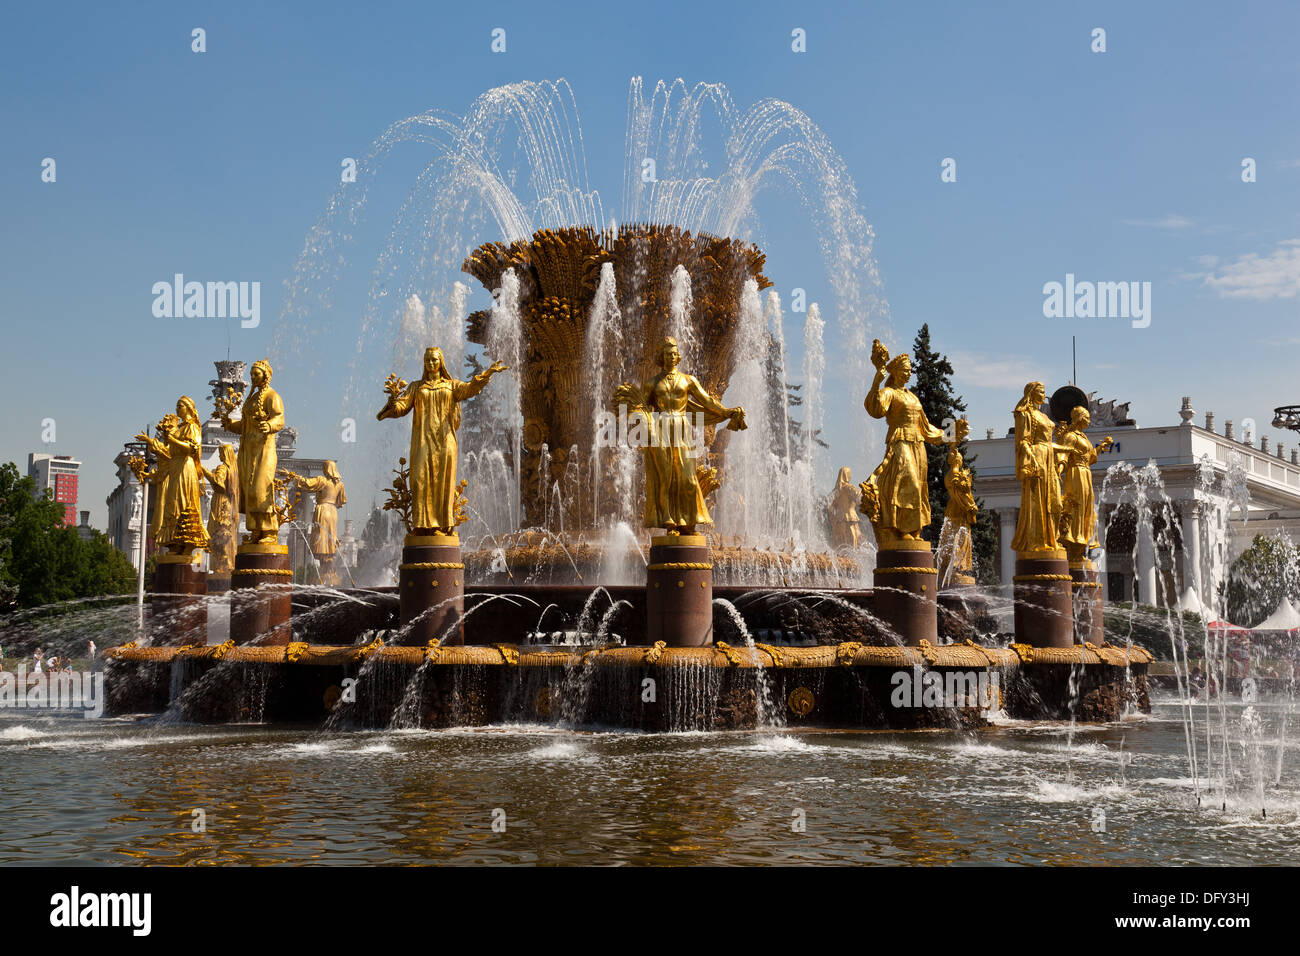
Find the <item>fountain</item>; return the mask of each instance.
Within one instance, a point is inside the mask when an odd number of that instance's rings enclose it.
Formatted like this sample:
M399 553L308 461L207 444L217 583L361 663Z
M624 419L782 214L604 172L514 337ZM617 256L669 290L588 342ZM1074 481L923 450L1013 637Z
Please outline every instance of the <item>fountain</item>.
M276 529L293 522L286 490L309 482L277 469L266 428L282 427L284 402L269 388L270 362L258 363L248 398L217 397L223 425L242 435L238 498L250 533L234 557L231 597L194 588L152 598L150 623L137 640L110 650L109 709L118 713L171 708L187 719L327 720L327 725L436 726L530 719L668 730L781 724L853 727L977 725L995 711L1016 717L1116 720L1127 708L1146 709L1147 651L1105 643L1093 570L1067 556L1053 521L1062 497L1051 430L1028 387L1016 421L1035 457L1024 470L1026 520L1014 596L1015 636L995 633L992 602L968 574L975 499L954 438L927 421L907 386L911 359L866 342L867 322L882 315L870 235L843 163L804 113L773 100L740 112L720 85L659 84L647 100L637 79L629 101L628 169L656 156L655 176L626 176L623 224L607 221L586 173L567 85L520 83L485 93L462 121L427 113L392 126L362 163L358 188L341 192L309 239L281 326L293 332L328 291L317 288L389 151L407 141L436 148L378 263L345 402L374 409L374 383L388 371L381 420L412 416L409 452L368 456L396 474L387 507L400 516L405 537L390 556L396 582L372 587L291 585ZM835 542L824 532L816 436L833 402L823 390L827 324L811 304L803 332L805 383L788 384L785 315L753 233L755 198L771 176L783 177L812 207L836 301L841 366L868 391L866 411L889 425L882 463L859 488L838 488ZM925 445L948 446L950 507L937 561L920 530L929 524ZM523 201L487 150L514 121L536 202ZM468 286L455 281L442 311L428 274L456 264L493 296L492 307L467 314ZM727 153L720 172L706 177L695 137L709 110L720 123ZM211 643L194 610L232 600L229 631ZM324 532L334 519L319 497L311 550L333 560ZM875 550L842 514L855 505L875 531ZM423 376L409 383L390 370L423 353ZM1090 500L1070 499L1086 551ZM466 222L501 237L475 246L464 240ZM806 423L790 418L791 388L802 388ZM496 224L490 230L470 213L475 198ZM400 430L384 423L375 431L390 443ZM404 283L393 312L388 286ZM280 351L306 354L282 337ZM192 550L172 563L192 568Z

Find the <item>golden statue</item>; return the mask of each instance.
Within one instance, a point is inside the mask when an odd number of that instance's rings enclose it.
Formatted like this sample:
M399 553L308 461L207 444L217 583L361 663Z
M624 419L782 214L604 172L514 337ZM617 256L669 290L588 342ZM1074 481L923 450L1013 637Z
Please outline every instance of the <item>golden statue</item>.
M888 426L885 457L866 482L861 483L860 511L871 521L879 548L897 547L901 541L921 540L921 532L931 521L927 476L928 460L925 445L943 442L943 431L929 423L919 400L906 386L912 371L910 355L902 352L891 360L887 348L878 340L874 340L871 358L877 371L863 406L872 418L884 418Z
M1056 423L1039 409L1047 398L1042 382L1030 382L1025 386L1023 398L1014 409L1015 473L1022 485L1021 502L1012 548L1023 557L1063 557L1058 542L1058 525L1062 511L1062 497L1055 456L1059 448L1051 441Z
M156 546L178 555L191 553L198 549L207 549L210 542L202 521L202 494L200 457L202 448L202 429L194 402L186 395L177 401L175 415L166 415L157 427L157 437L152 437L146 432L139 433L135 439L145 442L157 457L157 465L151 476L157 488L157 506L152 529Z
M250 375L253 387L243 403L240 419L231 421L228 407L219 404L223 428L242 437L238 453L239 506L245 517L245 542L273 544L277 541L279 522L274 484L278 460L275 437L284 428L284 408L280 395L269 386L273 371L267 359L254 363Z
M974 585L972 528L977 518L978 508L973 492L973 476L969 468L965 467L960 448L969 434L969 421L965 418L957 420L955 427L955 439L949 447L945 485L948 495L944 522L939 541L939 582L966 586Z
M390 398L377 415L378 420L403 417L414 410L409 457L410 529L414 535L454 534L461 487L457 484L457 431L461 422L460 403L478 394L493 375L508 370L504 364L497 362L468 381L455 380L448 371L440 348L432 347L425 350L423 378L410 384L391 374L385 385Z
M833 549L848 548L856 550L860 546L861 534L857 506L859 498L858 489L853 485L850 468L846 466L839 470L836 486L831 494L828 506L830 530L830 544Z
M1087 558L1088 549L1099 547L1095 537L1097 521L1091 466L1097 461L1098 453L1108 450L1114 442L1109 435L1095 448L1084 432L1090 426L1090 415L1087 407L1080 405L1072 410L1070 423L1057 425L1057 446L1064 451L1057 454L1061 465L1062 515L1059 538L1072 565L1092 569L1091 563Z
M286 469L281 469L279 473L295 482L299 490L314 493L315 503L309 540L309 548L322 565L321 583L334 586L340 582L332 565L338 549L338 509L346 504L346 493L335 461L327 460L324 464L324 475L313 478L304 477Z
M202 473L212 486L213 490L207 528L211 544L210 572L220 576L229 576L233 570L238 540L239 510L239 475L235 448L232 444L224 443L219 447L219 462L214 470L202 469Z
M747 429L743 407L728 408L708 393L694 376L677 370L681 357L676 340L667 336L660 345L660 373L639 385L624 383L614 391L614 407L625 409L630 433L635 429L644 435L643 458L646 474L644 525L649 528L664 528L668 534L694 534L696 525L712 523L704 498L700 472L704 472L705 483L716 488L716 474L710 475L702 462L696 462L703 450L691 440L696 434L691 416L708 426L726 421L729 431ZM635 415L640 429L632 422Z

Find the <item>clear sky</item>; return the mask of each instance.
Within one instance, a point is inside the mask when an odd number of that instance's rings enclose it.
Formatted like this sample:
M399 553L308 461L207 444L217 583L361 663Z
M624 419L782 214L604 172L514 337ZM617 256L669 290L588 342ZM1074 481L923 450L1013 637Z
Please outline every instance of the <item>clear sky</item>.
M214 358L257 359L271 351L286 287L307 235L337 186L341 158L361 155L390 123L431 108L462 114L485 89L517 80L568 79L579 107L590 182L614 211L620 199L629 78L724 82L740 107L771 96L805 110L844 158L870 224L890 315L876 333L899 346L928 321L935 347L951 356L977 438L987 426L1003 432L1026 380L1069 381L1071 334L1079 336L1078 384L1131 403L1139 424L1175 424L1181 395L1223 420L1254 417L1266 434L1274 405L1300 402L1300 321L1300 6L1288 3L733 3L577 4L301 3L11 5L0 33L0 267L4 332L0 458L24 463L31 450L83 459L81 505L102 528L120 444L188 392L205 412ZM805 211L777 196L758 203L768 273L785 299L796 285L828 309L832 298ZM261 327L244 330L236 320L155 318L151 286L179 272L196 279L261 281ZM1151 282L1151 324L1142 329L1121 318L1045 318L1043 285L1070 274L1081 280ZM339 395L299 375L286 355L275 373L303 454L338 458ZM846 381L832 335L826 395L832 464L875 465L853 459L856 433L871 427L860 405L869 382ZM361 302L396 204L376 196L339 289L339 303ZM355 316L323 313L315 363L342 371L355 352ZM507 52L490 52L492 28L507 29ZM191 52L192 28L206 29L206 53ZM940 181L943 158L956 159L957 182ZM792 29L806 30L807 52L791 52ZM42 445L42 420L55 419L56 443ZM56 160L56 182L41 181L44 158ZM1091 52L1096 27L1106 30L1106 53ZM790 315L787 337L800 341L802 316ZM1250 157L1257 181L1242 182L1242 160ZM488 304L478 289L470 308Z

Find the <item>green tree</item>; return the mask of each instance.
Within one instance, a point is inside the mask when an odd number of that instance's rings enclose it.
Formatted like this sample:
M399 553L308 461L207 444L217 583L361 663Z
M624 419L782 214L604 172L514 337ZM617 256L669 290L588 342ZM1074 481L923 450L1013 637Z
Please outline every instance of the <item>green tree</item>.
M1284 597L1294 602L1300 599L1300 548L1280 538L1257 534L1248 548L1231 563L1226 580L1220 584L1220 592L1224 599L1228 621L1243 627L1254 627L1263 621L1279 607Z
M130 561L97 531L84 542L75 528L63 526L64 506L53 501L48 491L38 497L33 479L22 475L13 461L0 465L0 603L0 612L17 608L30 608L88 597L128 593L134 587L135 573Z
M967 409L964 399L955 393L951 380L954 370L948 358L932 349L929 327L924 323L913 341L912 354L914 379L911 387L932 425L947 430ZM997 533L991 515L977 496L976 501L980 508L972 534L972 542L975 578L981 583L993 583L997 577L996 563L998 550ZM937 544L942 527L948 496L944 482L947 460L947 446L929 448L927 479L932 522L923 536ZM965 464L976 477L974 463L977 457L969 454L967 443L963 442L960 449Z

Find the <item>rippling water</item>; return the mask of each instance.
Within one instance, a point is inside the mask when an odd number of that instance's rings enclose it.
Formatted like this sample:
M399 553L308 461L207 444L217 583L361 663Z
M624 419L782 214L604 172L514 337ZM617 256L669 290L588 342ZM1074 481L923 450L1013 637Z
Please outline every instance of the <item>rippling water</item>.
M1281 751L1280 780L1274 784L1284 704L1264 705L1265 818L1250 787L1198 809L1178 706L1158 700L1152 717L1099 727L1017 722L963 736L947 732L755 732L660 734L568 731L532 725L451 730L319 734L315 730L260 726L161 726L154 720L92 720L11 710L0 712L0 864L144 862L174 864L328 863L757 864L767 863L1300 864L1300 760L1295 721ZM1246 767L1250 751L1236 740L1234 766ZM196 808L205 811L206 832L192 832ZM504 832L493 831L494 810L504 812Z

